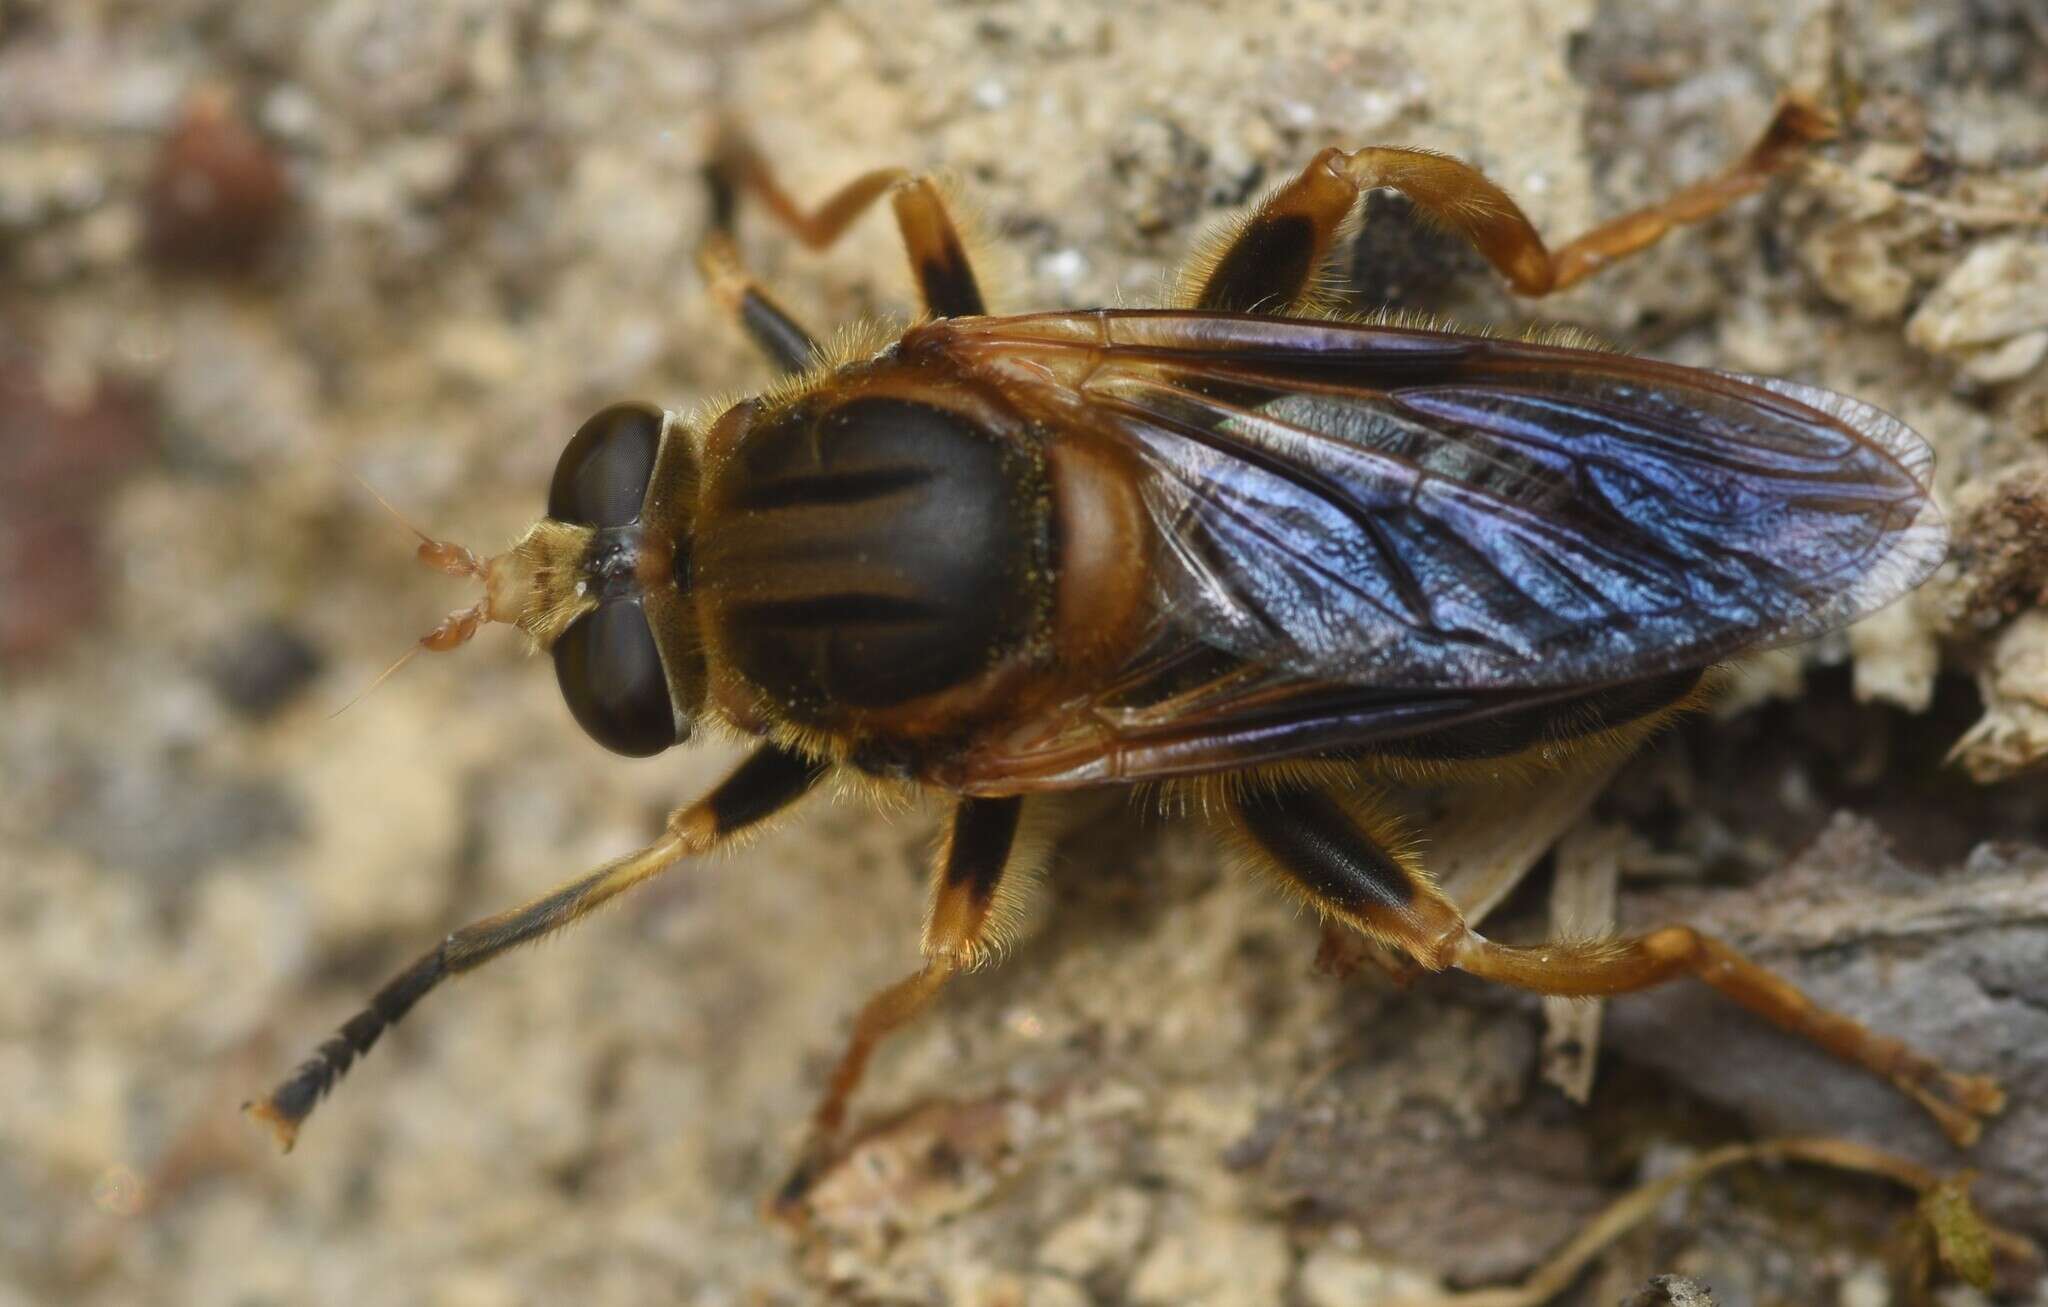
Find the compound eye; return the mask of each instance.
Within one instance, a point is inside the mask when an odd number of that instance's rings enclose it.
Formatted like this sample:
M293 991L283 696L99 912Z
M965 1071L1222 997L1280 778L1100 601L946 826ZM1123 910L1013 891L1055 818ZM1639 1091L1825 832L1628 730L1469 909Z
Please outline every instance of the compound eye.
M574 621L555 643L553 651L560 689L575 720L592 739L612 752L635 757L651 756L687 739L688 725L678 725L660 655L639 599L620 599L607 602Z
M664 416L661 410L645 403L623 403L604 409L586 421L574 435L558 461L549 493L547 516L559 521L601 528L625 526L639 518L656 459Z

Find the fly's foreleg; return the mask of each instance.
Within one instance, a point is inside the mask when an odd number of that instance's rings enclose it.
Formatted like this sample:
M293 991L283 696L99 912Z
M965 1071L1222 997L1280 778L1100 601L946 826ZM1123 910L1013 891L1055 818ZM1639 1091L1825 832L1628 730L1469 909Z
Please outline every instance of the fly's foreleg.
M696 263L714 300L729 315L780 376L798 376L819 363L823 357L819 343L807 328L770 296L745 269L730 230L714 227L697 247Z
M810 210L802 207L782 188L767 157L742 134L728 126L720 135L707 176L712 196L712 227L698 253L699 264L718 299L734 314L748 334L784 371L803 371L815 360L816 342L745 273L731 235L741 192L752 196L784 227L810 250L829 248L876 200L889 196L925 310L933 317L976 316L987 312L979 282L957 227L934 180L897 168L875 170L857 177Z
M270 1127L285 1150L291 1149L301 1124L343 1074L426 994L448 978L474 969L511 949L569 925L624 892L663 873L683 859L709 851L738 832L772 816L809 791L824 774L824 765L771 744L760 748L707 796L673 812L660 839L644 848L527 903L456 930L380 989L370 1002L266 1097L245 1105L245 1110Z
M1023 799L1013 798L964 798L956 805L936 864L921 950L925 959L920 968L871 996L858 1014L852 1034L812 1118L809 1135L798 1162L774 1199L773 1212L787 1221L801 1218L806 1194L832 1156L844 1128L849 1104L879 1043L925 1010L952 978L991 959L1003 946L1018 911L1019 899L1042 865L1047 846L1035 830L1022 829L1029 819Z
M1981 1117L2001 1110L2005 1096L1988 1078L1953 1074L1899 1042L1818 1005L1783 978L1747 960L1730 946L1684 926L1668 927L1639 936L1590 941L1560 941L1523 949L1499 945L1474 932L1409 851L1401 826L1370 803L1314 786L1285 785L1241 794L1225 810L1226 834L1263 869L1324 913L1383 943L1398 947L1432 972L1450 967L1543 994L1597 997L1645 989L1685 975L1701 980L1764 1018L1885 1079L1924 1108L1959 1145L1974 1142Z

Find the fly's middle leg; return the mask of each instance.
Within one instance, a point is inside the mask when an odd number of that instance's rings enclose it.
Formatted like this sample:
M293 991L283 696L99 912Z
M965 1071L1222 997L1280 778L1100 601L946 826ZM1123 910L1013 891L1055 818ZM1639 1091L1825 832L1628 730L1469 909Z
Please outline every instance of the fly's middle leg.
M803 1220L807 1195L840 1146L850 1102L878 1045L925 1010L956 975L989 961L1001 948L1018 912L1018 900L1039 870L1047 851L1040 825L1020 798L964 798L956 804L934 871L919 968L871 996L857 1016L849 1042L829 1078L826 1091L814 1111L809 1134L798 1161L771 1204L772 1215L792 1223Z
M1423 215L1477 248L1521 295L1538 296L1561 290L1656 242L1675 226L1700 222L1760 188L1800 158L1808 146L1833 136L1834 120L1812 103L1790 97L1782 102L1764 133L1741 158L1711 178L1691 184L1663 200L1602 224L1552 251L1514 201L1479 170L1455 158L1425 150L1384 147L1322 150L1300 174L1267 197L1250 215L1223 232L1221 242L1190 262L1177 303L1200 310L1298 314L1315 308L1330 252L1343 233L1361 194L1382 187L1402 193Z

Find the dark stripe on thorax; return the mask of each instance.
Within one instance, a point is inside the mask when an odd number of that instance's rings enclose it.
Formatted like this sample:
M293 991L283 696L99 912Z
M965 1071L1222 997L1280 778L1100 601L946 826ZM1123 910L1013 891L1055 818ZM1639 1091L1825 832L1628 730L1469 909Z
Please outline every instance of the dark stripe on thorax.
M939 606L900 596L834 591L796 599L759 601L736 604L732 610L734 622L787 631L804 629L830 631L846 625L879 626L933 622L946 614Z
M858 504L883 499L931 480L934 472L928 467L908 465L809 475L791 474L746 484L733 499L733 508L751 510L766 510L797 507Z

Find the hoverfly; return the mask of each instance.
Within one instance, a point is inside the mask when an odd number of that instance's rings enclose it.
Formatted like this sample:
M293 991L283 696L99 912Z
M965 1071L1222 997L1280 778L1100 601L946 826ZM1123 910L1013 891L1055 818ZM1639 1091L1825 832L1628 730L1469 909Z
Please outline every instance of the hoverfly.
M1504 192L1456 159L1401 148L1326 149L1197 259L1173 308L991 316L938 188L899 169L867 173L809 212L783 192L762 154L728 132L710 170L714 221L699 258L713 292L787 378L776 390L691 419L642 403L608 407L578 429L556 467L543 520L489 560L435 541L421 547L429 565L482 580L485 597L421 641L451 649L488 621L514 624L552 654L564 699L583 730L618 754L652 756L709 729L754 740L753 754L642 850L442 939L251 1110L288 1146L319 1099L424 993L779 814L836 772L950 795L918 969L867 1001L813 1118L810 1141L779 1202L791 1211L834 1148L870 1053L962 972L990 958L1019 886L1046 854L1030 810L1074 788L1155 784L1192 795L1217 830L1324 916L1414 960L1558 996L1619 994L1688 975L1893 1083L1965 1144L2004 1100L1991 1079L1957 1074L1811 1001L1724 944L1679 925L1636 937L1507 948L1473 931L1432 879L1379 788L1419 778L1496 776L1626 750L1700 698L1717 662L1839 628L1912 590L1946 553L1926 443L1877 408L1809 385L1676 366L1589 349L1337 318L1317 307L1318 279L1366 190L1388 187L1477 248L1522 294L1560 289L1757 189L1832 128L1811 104L1787 100L1762 139L1728 171L1551 251ZM808 245L823 248L878 198L890 197L928 316L877 350L833 359L743 271L731 234L739 196L752 195Z

